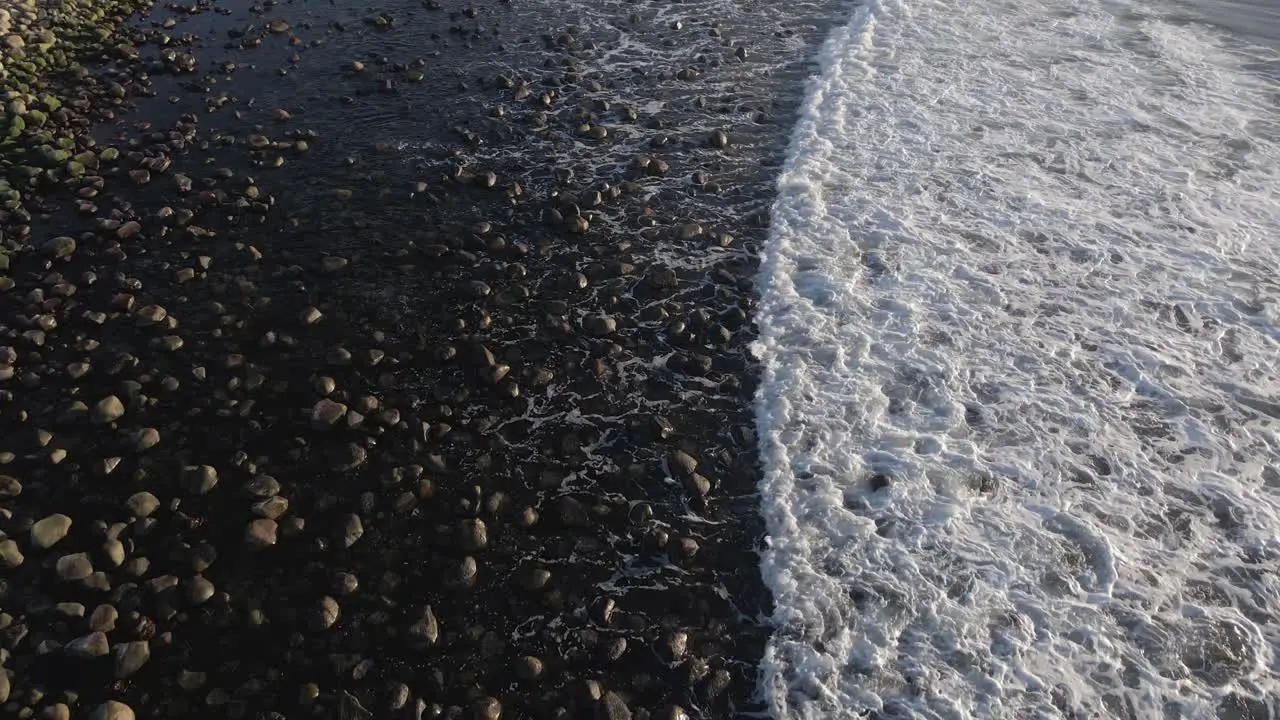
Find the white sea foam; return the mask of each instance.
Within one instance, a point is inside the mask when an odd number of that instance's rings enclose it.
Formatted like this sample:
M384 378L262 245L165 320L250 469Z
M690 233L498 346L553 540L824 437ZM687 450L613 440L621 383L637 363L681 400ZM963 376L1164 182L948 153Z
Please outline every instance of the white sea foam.
M795 132L762 268L759 353L766 365L758 405L769 543L762 569L776 596L776 631L763 666L765 693L776 717L1080 718L1225 717L1280 694L1280 379L1280 104L1276 88L1251 73L1265 52L1229 45L1206 28L1168 22L1148 7L1105 0L884 0L859 7L852 22L828 41Z

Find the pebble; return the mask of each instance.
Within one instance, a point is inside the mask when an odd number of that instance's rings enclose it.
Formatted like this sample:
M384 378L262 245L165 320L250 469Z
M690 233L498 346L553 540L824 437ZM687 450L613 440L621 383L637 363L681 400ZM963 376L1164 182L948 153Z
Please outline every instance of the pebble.
M478 575L478 564L474 558L470 556L466 556L458 563L456 578L456 583L461 587L469 587L474 584Z
M617 328L617 321L612 317L605 315L588 315L583 320L583 327L590 333L598 337L606 336L615 332Z
M6 539L0 542L0 566L9 569L19 568L23 563L25 559L16 542L10 539Z
M65 236L60 236L47 241L44 245L44 251L48 254L55 258L65 258L70 256L76 252L77 246L76 242L73 238Z
M160 443L160 433L154 428L143 428L133 433L133 444L135 451L142 452L151 449Z
M601 700L601 715L604 720L631 720L632 714L625 702L618 694L612 691L606 692Z
M515 666L515 673L521 680L528 681L532 681L537 679L544 673L544 664L540 659L534 656L523 656L516 661Z
M87 554L82 552L63 556L56 561L55 570L61 580L69 582L83 580L93 574L92 564Z
M521 574L519 582L523 588L529 591L538 591L544 589L550 581L552 575L549 570L542 568L532 568Z
M500 703L497 699L490 697L484 697L476 701L474 705L474 715L477 720L499 720L502 715L502 707Z
M338 621L340 614L340 608L336 600L329 596L324 596L321 600L314 616L314 625L321 630L327 630L333 627Z
M348 411L348 407L344 404L335 402L326 398L320 400L313 406L311 416L311 423L314 428L322 430L333 427Z
M93 631L107 633L115 629L119 614L114 605L103 604L96 607L90 616L89 622L89 626Z
M432 609L429 605L424 608L422 617L409 628L409 632L410 636L417 639L420 644L435 645L439 637L439 627L437 619L434 614Z
M186 485L188 491L197 495L205 495L218 485L218 474L216 469L208 465L202 465L197 467L187 468Z
M0 499L8 499L18 497L22 491L22 485L17 479L7 475L0 475Z
M367 459L367 452L364 447L353 443L347 443L333 450L333 469L342 472L355 469L364 464Z
M117 645L114 649L114 666L115 678L124 679L133 675L145 665L150 657L150 646L146 640L140 640Z
M91 413L91 420L96 424L105 424L113 422L121 417L125 414L125 408L120 399L113 394L102 399L96 403Z
M131 707L123 703L112 700L100 704L93 712L91 716L91 720L136 720L134 712Z
M360 515L356 515L355 512L349 512L342 520L342 547L350 547L360 541L360 538L365 537L365 524L360 522Z
M186 587L188 598L193 605L202 605L215 595L215 587L212 582L199 574L188 579L186 583Z
M261 549L276 545L277 540L277 532L278 526L276 521L266 518L260 518L249 523L245 532L246 542L252 547Z
M94 631L86 635L75 639L67 644L66 651L76 657L88 659L105 656L110 652L110 645L105 633L101 631Z
M671 472L678 477L685 477L695 472L697 465L697 460L687 453L681 450L677 450L668 455L668 466Z
M130 496L126 502L127 507L134 517L139 518L146 518L153 514L159 507L160 503L159 499L152 493L145 491L141 491Z
M479 519L465 519L460 524L460 536L463 549L470 552L484 549L488 544L488 536L487 527L484 521Z
M711 483L709 479L695 472L687 475L682 479L683 485L690 494L698 498L704 498L711 492Z
M30 536L32 545L42 550L50 548L66 537L72 525L71 517L61 514L54 514L41 519L33 524L30 531Z
M102 548L102 553L107 559L109 564L113 567L119 567L123 565L126 559L126 551L124 545L120 540L114 538L110 538L103 542Z

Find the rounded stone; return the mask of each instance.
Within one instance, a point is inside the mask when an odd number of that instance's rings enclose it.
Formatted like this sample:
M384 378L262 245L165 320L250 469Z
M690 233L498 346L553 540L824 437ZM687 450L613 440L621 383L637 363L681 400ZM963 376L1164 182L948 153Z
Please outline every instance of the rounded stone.
M158 430L151 428L144 428L137 431L133 434L133 443L135 450L140 452L148 450L160 443L160 436Z
M326 399L321 399L312 407L311 418L312 426L318 429L325 429L333 427L348 411L348 406Z
M497 699L490 697L483 697L476 701L474 705L474 717L478 720L499 720L502 715L502 707L500 703Z
M530 681L538 679L544 672L544 663L538 658L534 656L523 656L515 663L515 673L521 680Z
M105 424L113 422L121 417L125 414L125 407L119 398L114 395L110 395L102 399L95 404L91 412L91 420L96 424Z
M278 526L276 521L266 518L260 518L249 523L246 529L246 542L252 547L260 549L276 545Z
M126 504L130 512L137 518L146 518L153 514L159 507L160 502L154 494L146 491L141 491L129 497Z
M467 519L460 522L460 537L463 548L467 551L474 551L484 549L488 544L488 538L487 527L484 521L480 519Z
M145 665L150 657L150 650L149 643L143 639L118 645L114 648L115 676L119 679L124 679L133 675Z
M198 575L188 579L186 583L186 589L189 600L195 605L199 605L203 604L213 597L215 593L215 585L203 576Z
M127 704L112 700L103 703L96 708L92 714L91 720L136 720L134 711Z
M17 544L11 539L0 541L0 567L7 569L13 569L21 566L25 559Z
M106 634L100 631L94 631L86 635L75 639L67 644L66 651L73 656L81 658L93 658L105 656L110 652L110 646Z
M615 332L617 328L617 321L612 317L605 315L592 315L584 318L582 322L584 329L593 335L600 337L606 336Z
M0 499L7 499L17 497L22 493L22 484L17 479L7 475L0 475Z
M68 582L84 580L94 573L91 561L86 553L76 553L61 557L56 561L55 570L59 578Z
M72 524L71 518L63 514L53 514L39 520L31 526L30 535L32 545L42 550L50 548L66 537Z
M324 596L321 600L314 616L313 623L318 629L325 630L330 629L337 623L340 616L340 608L336 600L329 596Z

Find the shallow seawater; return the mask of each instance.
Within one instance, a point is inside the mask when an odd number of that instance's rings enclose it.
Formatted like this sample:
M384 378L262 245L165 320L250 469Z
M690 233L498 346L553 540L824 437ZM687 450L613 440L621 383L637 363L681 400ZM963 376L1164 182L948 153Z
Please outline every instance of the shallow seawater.
M1277 692L1280 536L1280 201L1280 98L1276 9L1261 3L1173 4L1109 1L951 3L927 0L860 3L848 25L828 39L784 168L762 269L759 354L766 368L756 407L766 474L762 486L770 543L762 568L778 602L763 687L775 717L1270 718Z

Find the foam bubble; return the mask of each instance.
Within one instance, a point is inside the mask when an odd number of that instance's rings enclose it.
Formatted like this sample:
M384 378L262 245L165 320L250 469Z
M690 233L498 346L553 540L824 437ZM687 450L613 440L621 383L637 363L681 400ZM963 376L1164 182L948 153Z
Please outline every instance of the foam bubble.
M1137 5L1122 2L997 0L962 7L940 0L885 0L864 5L825 45L783 173L761 274L759 354L766 368L756 408L766 472L761 491L771 539L761 567L777 598L776 631L763 665L765 693L776 717L1084 717L1204 717L1274 695L1280 582L1269 571L1280 549L1279 438L1280 336L1275 268L1280 267L1280 150L1276 130L1277 89L1249 70L1275 58Z

